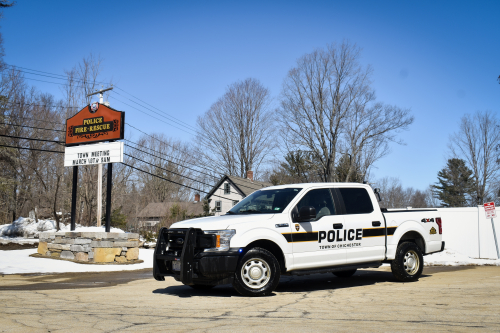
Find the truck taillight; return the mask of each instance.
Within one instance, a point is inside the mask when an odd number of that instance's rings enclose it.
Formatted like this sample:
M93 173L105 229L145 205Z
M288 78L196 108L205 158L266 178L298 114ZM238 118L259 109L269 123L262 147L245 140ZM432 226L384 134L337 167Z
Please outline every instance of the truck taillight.
M442 234L442 221L440 217L439 217L435 219L436 223L438 224L439 234Z

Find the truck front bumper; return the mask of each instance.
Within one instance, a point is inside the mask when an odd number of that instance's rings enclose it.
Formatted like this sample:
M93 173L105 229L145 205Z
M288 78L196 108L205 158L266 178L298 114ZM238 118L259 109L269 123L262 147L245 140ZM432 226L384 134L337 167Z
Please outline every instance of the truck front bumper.
M166 242L161 241L162 234L165 230L161 230L155 250L153 265L153 275L156 280L163 281L165 276L173 277L177 280L187 285L200 284L215 284L226 283L234 274L240 255L240 248L231 248L227 251L205 252L196 247L196 230L192 228L186 230L183 246L181 251L166 251Z

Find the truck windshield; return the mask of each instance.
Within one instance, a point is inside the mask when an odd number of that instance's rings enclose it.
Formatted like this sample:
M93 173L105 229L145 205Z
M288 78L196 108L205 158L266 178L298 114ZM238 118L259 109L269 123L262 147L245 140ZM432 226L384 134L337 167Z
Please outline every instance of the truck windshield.
M283 188L285 189L265 190L260 190L253 193L244 199L227 212L227 214L256 214L263 213L270 214L281 213L295 196L303 189L300 188Z

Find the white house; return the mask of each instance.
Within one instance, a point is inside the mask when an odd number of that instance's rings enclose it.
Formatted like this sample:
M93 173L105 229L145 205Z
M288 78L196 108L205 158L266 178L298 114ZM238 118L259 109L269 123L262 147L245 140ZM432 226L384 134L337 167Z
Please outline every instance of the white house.
M243 178L235 176L229 176L225 175L212 189L205 198L209 201L210 212L214 212L215 216L223 215L241 200L255 191L272 185L271 183L256 181L253 180L253 171L247 171L247 178Z

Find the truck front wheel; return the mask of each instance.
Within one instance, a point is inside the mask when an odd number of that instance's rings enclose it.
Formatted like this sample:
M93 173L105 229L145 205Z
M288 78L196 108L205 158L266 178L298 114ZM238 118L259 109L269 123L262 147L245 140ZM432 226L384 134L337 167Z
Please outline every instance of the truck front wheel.
M394 276L397 280L404 282L410 282L417 281L421 275L423 270L423 257L422 253L420 249L415 243L411 242L403 242L397 247L395 259L391 263L391 269Z
M240 260L237 267L233 281L233 286L237 292L244 296L266 296L271 294L276 288L279 283L280 275L280 267L278 261L272 253L265 249L256 247L249 250Z

